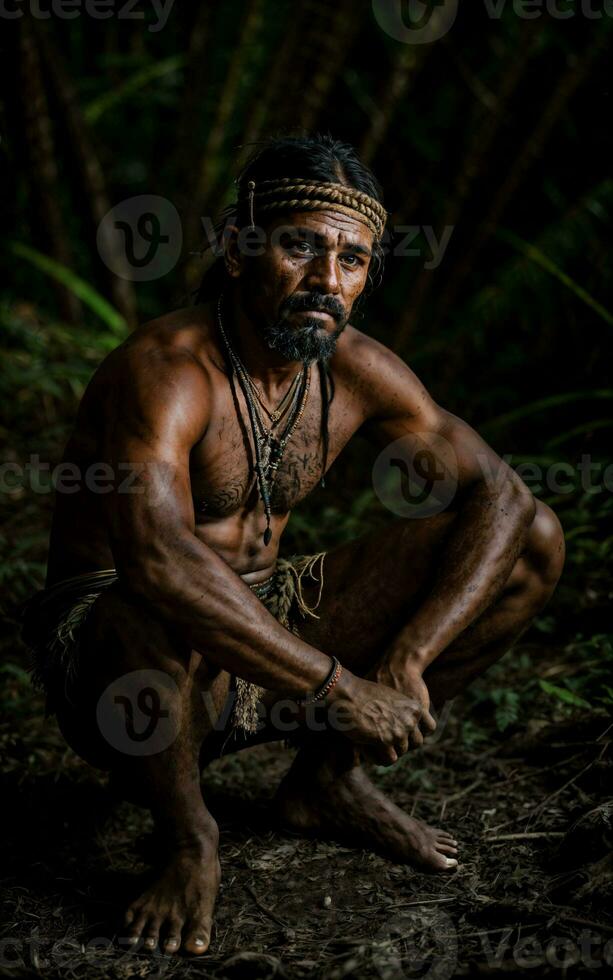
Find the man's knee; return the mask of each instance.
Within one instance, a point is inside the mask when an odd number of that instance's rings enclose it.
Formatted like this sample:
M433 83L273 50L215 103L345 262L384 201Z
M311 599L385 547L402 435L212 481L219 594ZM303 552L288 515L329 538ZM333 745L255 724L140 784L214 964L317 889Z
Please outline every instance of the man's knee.
M88 652L87 662L93 667L97 662L103 674L119 669L124 670L157 667L168 670L179 679L188 670L192 659L190 648L171 635L170 629L149 609L141 601L112 585L97 600L88 616L83 634L82 645Z
M542 592L547 599L552 593L562 573L565 559L565 542L563 529L558 518L552 509L542 501L536 500L536 512L528 533L524 555L530 566L535 589Z

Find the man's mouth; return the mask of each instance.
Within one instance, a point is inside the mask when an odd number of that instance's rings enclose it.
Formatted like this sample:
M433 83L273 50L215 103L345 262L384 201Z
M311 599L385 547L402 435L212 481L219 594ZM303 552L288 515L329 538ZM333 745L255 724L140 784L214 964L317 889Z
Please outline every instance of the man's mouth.
M299 314L311 316L322 316L329 317L334 319L334 315L327 311L319 309L310 309L308 310L303 310L297 311Z

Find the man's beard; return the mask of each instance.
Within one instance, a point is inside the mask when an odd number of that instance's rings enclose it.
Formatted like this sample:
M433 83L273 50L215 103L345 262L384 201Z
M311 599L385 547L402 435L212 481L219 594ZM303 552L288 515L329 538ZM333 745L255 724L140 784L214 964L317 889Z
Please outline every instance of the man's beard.
M315 293L289 297L281 306L277 320L260 327L262 337L269 348L279 353L289 361L301 361L326 360L332 356L335 351L338 338L347 325L348 317L339 301L333 296ZM305 317L302 327L293 327L287 322L288 316L295 312L316 310L329 313L336 321L337 325L332 333L325 332L320 317Z

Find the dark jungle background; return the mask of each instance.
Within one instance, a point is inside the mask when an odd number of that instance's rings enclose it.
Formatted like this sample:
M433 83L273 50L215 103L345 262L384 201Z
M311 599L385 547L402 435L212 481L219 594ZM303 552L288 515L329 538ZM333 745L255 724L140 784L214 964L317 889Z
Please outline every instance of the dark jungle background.
M601 975L613 961L611 778L613 505L611 345L613 310L609 249L613 194L610 158L612 12L596 2L527 5L465 2L442 36L425 44L396 39L382 24L395 6L409 24L406 2L245 0L220 4L176 2L161 17L142 0L130 15L93 19L82 6L71 20L42 2L3 7L3 101L0 125L4 204L0 309L2 478L0 544L3 809L10 829L3 840L5 878L0 975L69 977L169 975L351 977L546 975ZM510 653L452 707L430 747L375 775L401 805L453 828L463 845L463 866L452 879L431 879L372 855L275 832L266 803L292 754L278 745L223 759L204 774L205 793L222 829L223 888L212 951L199 963L129 953L111 942L126 895L152 860L150 824L144 812L110 796L105 778L71 753L28 682L28 658L18 635L18 606L43 583L52 501L49 473L58 462L85 385L102 358L138 323L190 302L207 260L202 222L231 200L236 167L256 141L272 134L320 130L352 143L380 180L398 246L411 228L410 254L388 254L383 282L353 322L406 358L438 402L470 422L560 516L568 542L565 574L551 603ZM358 438L288 527L286 551L329 548L389 518L372 488L372 457ZM153 276L117 275L117 240L103 241L104 217L120 203L135 221L140 194L165 198L158 238L170 213L173 258ZM429 243L447 230L448 243L435 260ZM440 3L431 5L433 22L447 14Z

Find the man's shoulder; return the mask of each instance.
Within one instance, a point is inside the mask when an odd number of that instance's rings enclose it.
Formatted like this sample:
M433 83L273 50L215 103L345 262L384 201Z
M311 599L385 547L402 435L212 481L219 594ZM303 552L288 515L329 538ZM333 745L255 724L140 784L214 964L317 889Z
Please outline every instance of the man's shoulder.
M213 341L213 329L209 311L204 307L191 307L173 311L147 321L134 330L122 347L125 356L152 358L158 357L177 361L193 359L203 366L207 365Z
M339 341L334 361L335 372L350 389L359 395L368 417L386 417L395 413L415 415L425 413L434 418L437 410L434 402L423 384L405 360L381 342L348 324Z
M80 406L80 418L85 421L119 413L126 418L161 411L164 406L171 410L192 414L205 413L212 389L212 356L210 323L203 308L190 308L174 311L146 322L134 330L100 365L89 383Z
M194 379L207 377L213 351L212 328L208 311L201 307L176 310L147 321L138 327L106 358L98 372L100 381L104 383L110 381L119 382L126 377L136 381L140 377L151 380L162 376L169 379L176 373L180 375L193 375Z
M333 364L338 373L351 375L355 379L362 379L368 383L387 376L399 373L410 376L413 374L405 361L389 348L379 341L348 323L338 342Z

